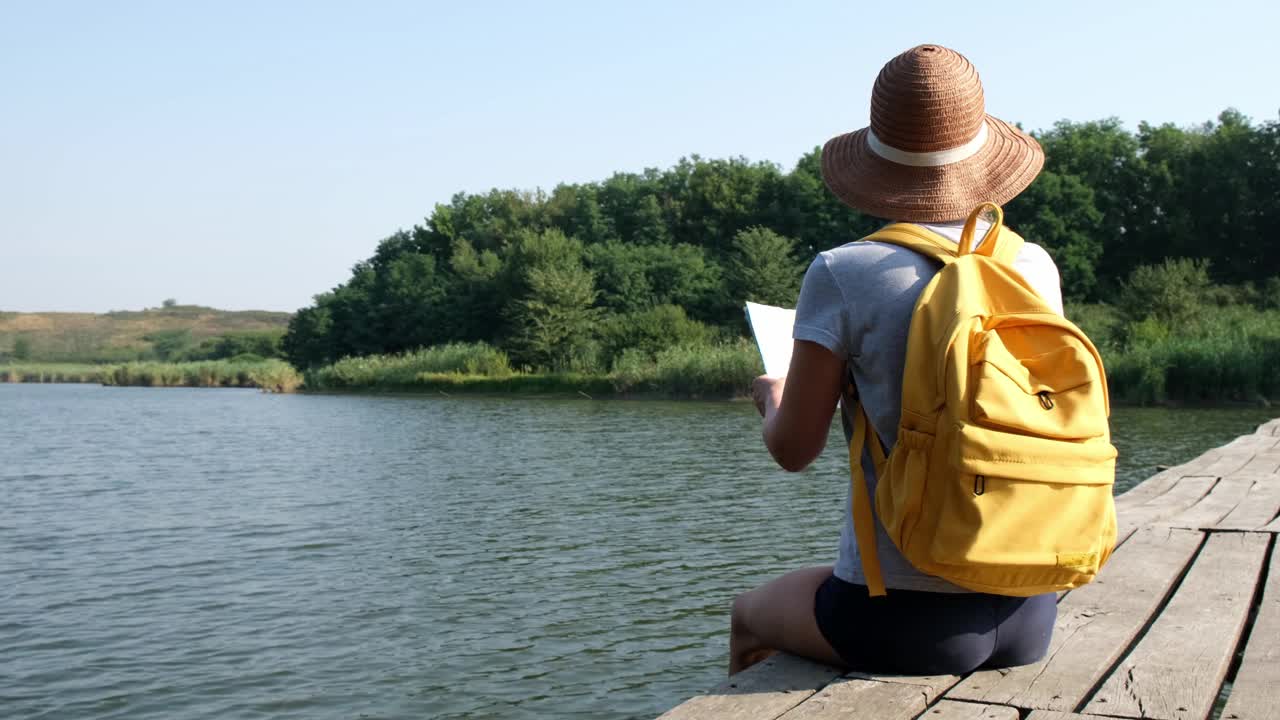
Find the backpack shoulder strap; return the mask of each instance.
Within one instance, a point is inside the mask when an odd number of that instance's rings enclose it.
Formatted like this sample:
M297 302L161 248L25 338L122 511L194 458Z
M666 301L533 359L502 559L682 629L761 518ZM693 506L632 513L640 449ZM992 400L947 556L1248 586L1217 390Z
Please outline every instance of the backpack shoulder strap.
M1013 265L1025 242L1023 238L1009 228L1001 225L999 235L999 240L992 256L997 261L1009 266Z
M907 223L892 223L860 240L879 241L904 247L948 265L959 257L958 245L951 240L918 225ZM987 235L983 237L984 253L1003 264L1012 266L1024 243L1023 238L1001 223L989 229Z
M883 242L903 247L945 264L949 264L958 258L958 252L956 244L948 239L917 225L906 223L893 223L861 239L863 240Z

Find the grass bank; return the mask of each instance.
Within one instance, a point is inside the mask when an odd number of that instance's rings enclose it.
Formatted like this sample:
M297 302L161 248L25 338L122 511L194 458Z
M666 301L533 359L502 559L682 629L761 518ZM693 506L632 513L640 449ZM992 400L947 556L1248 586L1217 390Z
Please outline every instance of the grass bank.
M1213 307L1174 323L1151 318L1137 322L1125 321L1119 310L1105 304L1070 308L1068 314L1094 339L1105 361L1114 403L1132 405L1167 404L1264 404L1280 401L1280 310L1261 311L1243 306Z
M505 353L485 344L450 344L404 354L348 358L305 374L305 389L318 391L359 390L416 391L498 394L584 394L595 396L655 395L696 398L728 398L745 394L753 377L763 372L758 354L752 342L744 340L736 342L667 348L653 355L637 352L625 352L609 373L586 373L569 370L540 372L513 368Z
M497 394L568 394L724 398L747 395L751 380L763 370L753 341L747 340L681 345L651 354L633 350L625 351L608 372L543 372L513 369L505 353L485 344L451 344L405 354L349 358L305 374L305 389L322 391L361 390L469 392ZM1087 305L1070 308L1068 314L1094 339L1105 359L1113 403L1117 405L1163 405L1265 404L1280 401L1280 311L1262 311L1238 306L1217 308L1197 320L1182 323L1176 332L1157 320L1128 321L1111 305Z
M228 387L259 388L272 392L293 392L301 386L302 376L286 362L274 359L251 361L226 360L184 363L139 362L105 365L42 363L0 365L0 382L65 383L95 383L112 386L178 387Z

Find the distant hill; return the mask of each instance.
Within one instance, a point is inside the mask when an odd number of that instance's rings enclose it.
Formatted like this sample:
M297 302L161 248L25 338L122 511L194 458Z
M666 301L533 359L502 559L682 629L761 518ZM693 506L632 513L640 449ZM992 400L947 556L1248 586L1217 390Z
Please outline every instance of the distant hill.
M173 304L165 307L135 311L115 311L103 314L83 313L21 313L0 311L0 360L43 362L116 362L141 359L167 359L202 346L209 346L222 337L278 336L283 333L291 317L291 313L264 311L226 311L202 306Z

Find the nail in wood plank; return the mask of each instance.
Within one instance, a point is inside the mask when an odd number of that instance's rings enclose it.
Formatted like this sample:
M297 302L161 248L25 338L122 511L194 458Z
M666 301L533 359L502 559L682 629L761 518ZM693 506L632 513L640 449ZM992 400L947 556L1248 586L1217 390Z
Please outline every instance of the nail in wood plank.
M1211 533L1175 595L1140 642L1117 667L1084 710L1088 713L1162 720L1185 720L1205 718L1216 698L1245 621L1270 536L1255 533Z

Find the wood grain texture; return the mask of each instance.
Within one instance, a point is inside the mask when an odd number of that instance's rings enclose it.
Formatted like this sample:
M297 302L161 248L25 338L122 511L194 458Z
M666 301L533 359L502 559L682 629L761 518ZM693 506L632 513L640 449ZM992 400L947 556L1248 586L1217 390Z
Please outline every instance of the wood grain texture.
M693 697L659 717L670 720L774 720L812 696L818 691L840 676L840 671L824 665L790 655L778 654L733 676L710 693Z
M1213 527L1220 530L1258 530L1263 528L1280 514L1280 475L1252 475L1247 477L1254 482L1249 491L1237 506L1217 523Z
M1266 474L1276 474L1280 469L1280 453L1273 449L1256 454L1242 469L1243 472L1250 472Z
M1177 529L1143 528L1116 551L1095 582L1072 591L1059 605L1054 634L1045 660L1032 665L1007 669L974 672L946 694L947 698L1011 705L1026 708L1064 711L1073 710L1125 652L1138 632L1147 624L1202 542L1203 533Z
M1215 526L1229 514L1238 508L1254 486L1254 478L1236 473L1219 479L1207 494L1191 506L1168 518L1159 520L1158 524L1173 527L1194 529L1211 528Z
M918 716L926 709L930 701L924 687L903 683L882 682L853 677L846 677L835 681L782 716L783 720L909 720Z
M1018 710L1011 707L944 700L929 708L927 712L920 716L920 720L1018 720L1019 716Z
M1129 490L1115 498L1117 510L1145 504L1172 488L1182 477L1204 476L1208 474L1203 471L1224 454L1221 448L1213 448L1185 463L1158 472Z
M1114 671L1084 709L1086 713L1165 720L1192 720L1206 717L1216 697L1244 625L1270 536L1256 533L1221 533L1210 535L1175 594L1145 636Z
M1140 505L1150 501L1172 488L1180 478L1186 475L1194 475L1194 472L1185 472L1180 468L1172 468L1157 473L1125 492L1115 497L1115 502L1117 510Z
M1217 476L1191 476L1180 478L1172 489L1147 503L1118 512L1118 525L1117 542L1121 543L1140 528L1173 516L1194 505L1207 495L1218 481Z
M1220 717L1226 720L1263 720L1277 717L1280 713L1280 554L1273 546L1268 576L1255 621L1250 634L1241 665L1237 673L1230 696Z
M1079 712L1054 712L1051 710L1038 710L1027 716L1027 720L1111 720L1110 717L1103 717L1099 715L1080 715Z
M960 680L960 676L952 675L890 675L865 673L855 671L846 673L846 677L866 680L915 686L923 693L928 703L932 703Z

